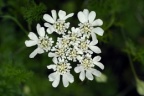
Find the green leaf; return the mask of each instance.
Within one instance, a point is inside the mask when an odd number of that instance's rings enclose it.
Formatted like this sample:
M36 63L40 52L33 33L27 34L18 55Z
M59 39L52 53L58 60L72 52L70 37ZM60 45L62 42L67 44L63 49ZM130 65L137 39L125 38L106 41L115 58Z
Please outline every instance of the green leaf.
M31 24L33 22L37 22L42 19L42 15L45 13L47 8L46 7L43 3L41 3L38 5L36 5L35 3L26 7L24 7L21 9L23 13L22 13L24 17L24 18L27 22ZM31 7L32 6L34 7Z

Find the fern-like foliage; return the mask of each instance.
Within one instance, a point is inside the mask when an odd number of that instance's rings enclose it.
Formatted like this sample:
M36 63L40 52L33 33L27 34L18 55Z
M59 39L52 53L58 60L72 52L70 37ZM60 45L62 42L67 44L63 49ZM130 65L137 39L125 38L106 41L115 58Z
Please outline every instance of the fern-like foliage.
M37 5L37 4L33 2L31 3L27 6L21 8L21 11L25 20L29 23L31 24L33 22L38 22L41 18L42 20L42 17L47 8L43 3L41 3Z

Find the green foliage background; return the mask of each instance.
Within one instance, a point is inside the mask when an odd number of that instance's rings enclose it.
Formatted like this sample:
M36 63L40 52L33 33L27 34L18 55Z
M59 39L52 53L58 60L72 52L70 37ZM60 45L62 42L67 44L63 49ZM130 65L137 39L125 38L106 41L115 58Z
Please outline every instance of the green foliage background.
M144 0L0 0L0 96L64 96L140 96L144 95ZM42 17L44 13L49 13L53 9L57 10L57 11L61 9L66 11L67 13L74 12L75 16L68 20L71 22L71 26L77 26L78 21L75 14L85 8L92 10L97 12L97 18L101 18L105 24L101 27L105 30L104 36L98 37L99 41L99 46L102 50L102 60L101 62L105 65L105 69L101 72L107 76L107 82L99 82L96 80L90 81L86 80L82 83L78 78L78 74L75 74L75 81L72 85L71 83L67 89L63 87L62 82L57 88L53 88L47 77L52 71L47 70L46 66L52 63L51 58L47 58L47 54L37 55L34 59L30 59L29 55L34 49L34 47L28 49L23 42L28 39L27 34L31 31L36 32L35 24L39 23L43 26L44 21Z

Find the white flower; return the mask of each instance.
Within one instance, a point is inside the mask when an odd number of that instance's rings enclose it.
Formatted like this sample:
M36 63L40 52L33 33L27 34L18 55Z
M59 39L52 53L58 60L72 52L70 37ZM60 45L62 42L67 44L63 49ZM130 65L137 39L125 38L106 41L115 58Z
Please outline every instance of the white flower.
M72 30L68 32L70 39L70 44L74 46L78 46L79 41L80 43L81 32L80 34L80 30L81 29L77 28L72 27L71 29Z
M59 43L58 43L50 50L54 52L49 52L48 56L50 57L57 58L66 58L66 54L67 48L66 47L62 47L64 46Z
M64 87L66 87L70 84L68 83L73 83L74 82L74 78L72 74L70 74L70 70L71 68L70 63L69 63L63 59L59 59L58 61L55 57L55 59L53 59L54 64L52 64L46 67L49 69L53 69L55 72L50 74L48 77L50 82L51 80L53 82L52 85L53 87L57 87L59 84L60 80L60 76L62 76L62 80Z
M84 53L82 53L77 50L75 49L77 48L69 48L67 52L66 51L66 56L68 60L70 60L74 62L76 62L77 59L78 61L79 56L82 54Z
M73 16L74 14L75 13L71 13L67 15L66 16L66 12L61 10L59 10L58 15L59 18L57 20L57 15L55 10L52 10L51 13L52 13L52 17L48 14L44 14L43 19L48 22L44 24L46 28L47 27L48 27L47 32L50 34L55 31L56 33L60 34L64 34L67 30L69 27L70 23L68 21L66 24L65 20Z
M75 46L75 47L79 52L84 53L88 53L92 54L93 52L97 53L101 53L101 52L100 48L95 45L99 42L98 41L97 39L93 41L89 42L91 41L84 38L86 37L82 37L80 40L80 42L78 46Z
M57 40L57 44L64 46L62 47L67 47L67 49L70 45L70 39L69 35L63 35L62 38L59 38L58 36Z
M86 9L84 9L82 13L82 11L78 12L78 15L77 15L80 22L79 26L80 26L81 31L85 37L86 36L88 39L90 35L95 35L95 36L92 37L95 37L97 35L93 34L95 33L99 35L102 36L104 32L102 28L98 27L95 26L101 26L103 23L101 19L96 19L95 21L96 15L97 14L93 11L90 12Z
M92 60L91 55L87 54L86 56L81 57L81 59L79 59L81 64L78 64L77 67L74 68L74 70L76 73L80 73L79 77L82 82L85 78L85 77L89 79L89 80L93 80L94 79L93 75L98 76L102 75L100 74L102 73L94 68L95 66L96 65L102 69L104 69L104 65L103 64L99 62L101 58L100 56L95 56Z
M26 46L29 47L36 45L38 46L29 56L30 58L34 58L37 54L41 54L45 52L44 51L48 52L51 48L51 47L54 42L51 37L50 39L45 33L44 27L41 27L40 24L37 24L37 28L36 26L37 30L37 32L39 36L38 38L37 35L35 33L31 32L28 34L28 36L30 39L31 40L26 40L25 43Z

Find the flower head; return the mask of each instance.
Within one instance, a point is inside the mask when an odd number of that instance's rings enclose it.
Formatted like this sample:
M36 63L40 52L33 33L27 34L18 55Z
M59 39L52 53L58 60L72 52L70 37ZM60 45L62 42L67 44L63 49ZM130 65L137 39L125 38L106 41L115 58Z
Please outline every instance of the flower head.
M90 54L86 54L85 56L80 57L79 62L80 60L80 64L76 65L78 66L74 68L76 69L74 69L76 73L80 73L79 77L82 82L85 78L85 77L89 79L89 80L93 80L93 78L94 80L93 75L98 76L100 76L101 72L97 70L94 68L95 66L96 65L102 69L104 69L104 65L103 64L99 62L101 58L100 56L97 56L92 59Z
M66 12L61 10L59 10L58 15L59 18L57 18L57 15L55 10L52 10L51 13L52 13L52 17L48 14L44 14L43 19L48 23L43 24L46 26L44 27L48 27L47 32L50 34L55 31L57 34L65 34L65 33L69 27L70 23L68 21L66 24L65 20L73 16L74 14L75 13L71 13L67 15L66 16Z
M67 47L62 47L64 46L58 43L50 50L53 52L49 52L48 56L51 57L61 58L65 59L66 57L66 55Z
M35 56L35 55L44 53L44 51L48 52L51 48L53 43L55 42L51 39L53 38L49 38L45 33L44 27L41 27L38 23L37 25L36 29L37 27L37 32L39 36L38 38L37 36L34 32L30 32L28 35L28 36L30 39L31 40L26 40L25 43L26 46L29 47L36 45L37 45L37 48L31 53L29 57L32 58L36 57Z
M55 72L50 74L48 77L50 82L51 80L53 82L52 85L53 87L57 87L59 84L60 80L60 76L62 76L62 80L64 87L67 87L69 84L69 82L72 83L74 82L74 78L73 77L71 73L70 75L70 68L71 70L70 62L69 64L66 60L62 59L58 59L58 61L55 57L53 60L54 64L52 64L46 67L49 69L53 69Z
M98 34L98 35L102 36L104 32L102 28L101 28L97 26L101 26L103 23L101 19L96 19L95 21L96 15L97 14L93 11L89 12L87 9L83 9L85 10L78 12L78 14L77 15L80 22L79 26L80 26L81 33L88 38L90 37L91 33L94 33ZM92 34L94 35L96 34Z
M86 39L84 38L86 37L81 37L80 42L77 47L76 45L75 47L79 52L83 53L87 53L92 54L93 52L97 53L101 53L101 52L100 48L95 45L98 43L98 40L91 41Z
M62 10L59 10L58 13L54 10L51 11L51 15L47 14L43 14L43 18L46 22L45 21L44 26L48 28L46 29L47 33L45 31L44 27L41 27L38 23L36 28L37 30L38 36L33 32L29 32L28 37L31 39L25 41L26 46L29 47L36 45L37 45L37 48L30 54L29 58L34 58L37 54L41 54L45 52L49 52L47 57L52 57L52 60L54 64L51 64L47 66L48 69L52 69L54 72L49 75L48 77L51 82L53 87L57 87L59 84L61 76L64 87L67 87L69 84L74 82L74 78L70 71L72 67L69 62L79 62L75 68L74 69L75 73L80 73L79 76L80 80L82 81L86 78L90 80L94 79L93 75L96 76L100 76L101 72L94 68L97 66L101 68L101 69L105 69L103 64L99 62L101 58L100 56L96 56L92 58L93 53L97 54L101 53L101 49L97 46L98 41L96 37L96 34L102 36L104 32L102 28L99 27L103 24L103 23L101 19L95 19L97 14L93 11L89 12L86 8L82 11L78 12L77 17L80 22L77 27L73 27L69 28L70 24L70 23L66 21L66 20L74 15L74 13L71 13L66 15L66 12ZM61 37L57 37L57 41L53 47L54 40L48 36L54 32L57 33L56 35Z
M81 32L80 34L80 29L78 28L73 27L72 26L71 31L68 32L68 33L70 40L70 44L73 46L78 46L79 41L80 43Z

